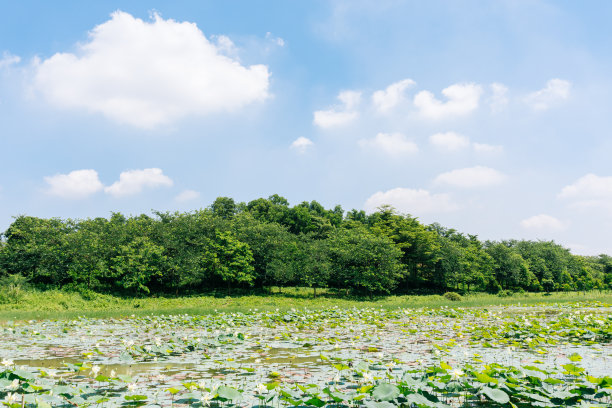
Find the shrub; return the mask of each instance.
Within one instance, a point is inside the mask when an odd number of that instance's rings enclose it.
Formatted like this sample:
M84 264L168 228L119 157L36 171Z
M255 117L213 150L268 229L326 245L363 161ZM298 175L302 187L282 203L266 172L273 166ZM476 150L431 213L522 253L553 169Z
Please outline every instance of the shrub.
M447 292L443 295L447 300L454 301L462 301L463 299L461 295L455 292Z
M24 290L27 289L28 285L27 279L23 276L19 274L14 274L5 276L0 279L0 304L17 303L22 300L24 294Z
M513 292L509 290L501 290L497 295L497 296L502 297L511 297L513 294Z

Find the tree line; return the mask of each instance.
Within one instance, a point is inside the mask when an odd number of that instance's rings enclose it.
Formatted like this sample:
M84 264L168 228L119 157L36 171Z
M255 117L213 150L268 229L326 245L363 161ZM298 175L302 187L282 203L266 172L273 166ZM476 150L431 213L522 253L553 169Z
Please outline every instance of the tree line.
M410 215L398 213L388 205L371 214L356 210L346 212L339 206L327 210L316 201L301 203L291 207L285 198L274 195L238 204L231 198L219 196L209 208L188 212L154 212L153 216L145 215L127 217L115 212L110 217L79 220L18 216L3 234L0 243L0 277L21 276L33 285L42 288L59 288L134 295L204 293L213 289L234 290L251 287L255 288L301 286L317 289L330 288L358 295L405 293L417 290L433 292L456 291L484 291L495 293L502 291L559 291L612 289L612 257L605 255L590 257L574 255L567 249L551 241L481 241L474 235L465 234L436 224L426 225Z

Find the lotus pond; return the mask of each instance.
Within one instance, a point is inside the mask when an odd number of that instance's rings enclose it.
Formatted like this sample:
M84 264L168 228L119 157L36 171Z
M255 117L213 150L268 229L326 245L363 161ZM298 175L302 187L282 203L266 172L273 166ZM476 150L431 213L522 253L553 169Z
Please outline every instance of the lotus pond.
M362 308L236 313L219 313L212 315L170 315L100 319L50 320L0 323L0 401L8 407L138 406L287 407L361 407L365 408L477 406L498 407L612 406L612 305L596 302L549 305L490 307L486 309L467 308L405 309Z

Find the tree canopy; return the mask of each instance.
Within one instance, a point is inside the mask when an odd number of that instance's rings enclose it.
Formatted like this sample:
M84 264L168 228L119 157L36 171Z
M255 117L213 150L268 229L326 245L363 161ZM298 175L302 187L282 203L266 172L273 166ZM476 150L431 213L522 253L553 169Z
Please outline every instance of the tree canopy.
M552 241L480 241L477 236L462 233L438 224L425 225L411 215L398 213L391 207L385 206L370 214L356 210L345 212L339 205L329 210L315 200L292 205L278 194L244 203L237 203L230 197L218 197L209 208L184 213L156 212L151 215L126 216L115 212L110 217L80 220L18 216L2 235L0 242L0 275L21 275L34 286L82 289L103 292L142 295L159 293L202 292L217 288L281 287L298 285L314 288L332 288L360 295L386 294L415 290L442 291L562 291L612 288L612 257L603 254L596 257L578 256Z

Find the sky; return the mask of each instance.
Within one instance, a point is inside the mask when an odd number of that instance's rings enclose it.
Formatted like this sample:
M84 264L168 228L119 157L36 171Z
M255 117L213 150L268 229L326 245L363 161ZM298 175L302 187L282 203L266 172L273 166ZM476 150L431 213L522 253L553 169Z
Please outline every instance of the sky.
M107 217L113 212L135 215L153 211L188 211L208 207L219 195L245 202L278 193L294 204L315 199L327 207L373 211L385 203L426 223L436 222L486 240L514 239L553 240L583 255L612 254L612 53L608 50L612 39L612 2L606 1L363 1L359 0L291 2L285 1L26 1L0 3L0 230L5 230L17 215L72 218Z

